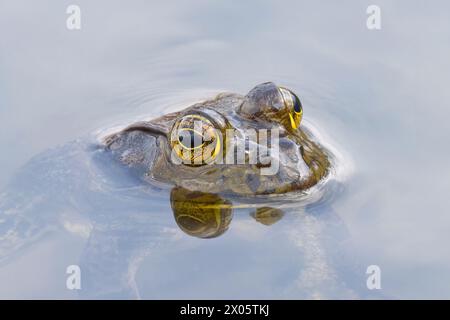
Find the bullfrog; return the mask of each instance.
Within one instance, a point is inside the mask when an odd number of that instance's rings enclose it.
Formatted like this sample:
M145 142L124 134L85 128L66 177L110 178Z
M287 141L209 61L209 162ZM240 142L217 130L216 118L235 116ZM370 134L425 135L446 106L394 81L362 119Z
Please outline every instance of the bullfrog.
M140 298L136 275L143 261L165 248L181 252L200 241L223 238L233 223L246 223L247 218L264 228L282 227L286 243L291 243L303 263L287 294L292 297L319 297L324 288L336 287L340 298L349 289L340 283L332 256L339 253L335 246L339 241L331 236L342 226L337 215L329 209L330 200L339 188L335 173L338 165L335 155L303 120L303 106L298 96L292 90L268 82L256 86L246 94L222 93L208 100L194 104L180 111L168 113L158 118L134 122L106 135L84 137L46 151L34 157L16 175L0 196L0 266L14 262L13 257L25 253L48 234L59 235L67 232L77 236L85 245L77 261L82 271L82 289L78 294L83 298ZM271 246L273 241L269 238L259 240L261 246ZM287 224L279 224L286 219Z
M185 188L192 191L227 194L242 196L262 196L271 197L292 192L305 192L325 179L331 168L331 154L320 145L306 128L300 125L303 114L303 107L297 95L290 90L268 82L256 86L245 96L232 93L219 94L215 98L195 104L181 111L168 114L153 120L137 122L110 136L105 139L105 147L114 155L116 159L140 174L143 180L153 183L162 183ZM271 139L272 145L267 141L269 136L275 133L277 140ZM262 160L262 154L267 157Z
M258 221L267 225L273 224L283 216L282 210L268 206L266 202L279 207L273 198L291 198L297 199L325 180L331 170L332 156L301 123L303 115L303 106L298 96L293 91L270 82L257 85L244 96L233 93L221 93L212 99L197 103L181 111L170 113L156 119L134 123L104 139L105 147L117 161L125 165L147 182L173 186L171 194L171 204L177 223L183 231L194 236L208 238L220 235L228 228L233 207L244 207L243 199L250 201L255 208L251 215ZM266 155L266 160L254 155L251 163L252 151ZM268 143L268 136L276 132L276 139ZM256 197L261 204L255 206Z

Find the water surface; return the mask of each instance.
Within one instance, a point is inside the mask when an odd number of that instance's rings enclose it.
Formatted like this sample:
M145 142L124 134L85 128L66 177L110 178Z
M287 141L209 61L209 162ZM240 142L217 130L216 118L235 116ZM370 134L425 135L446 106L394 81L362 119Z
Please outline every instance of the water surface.
M400 298L450 298L450 255L446 244L450 241L449 180L448 126L450 27L447 15L450 6L442 0L429 4L419 1L377 1L382 10L382 30L369 31L365 25L367 2L239 1L172 3L101 1L78 1L82 14L82 30L69 32L65 25L67 3L45 0L34 3L20 0L0 2L0 115L4 122L0 129L0 186L11 192L3 200L10 210L28 207L27 225L37 226L30 245L0 260L0 298L71 298L99 296L109 283L117 297L172 298L362 298L378 296ZM166 194L126 202L119 191L136 183L103 159L86 158L86 145L93 133L145 117L157 116L226 90L246 94L254 85L270 80L295 90L303 100L305 119L319 128L324 137L345 155L344 168L353 168L342 189L327 205L309 214L289 215L270 227L254 222L247 212L235 213L229 232L215 239L203 240L187 236L175 225ZM72 263L95 267L96 249L105 252L97 267L104 271L100 287L90 286L89 278L82 281L87 286L79 292L66 290L66 267ZM85 187L97 181L88 173L93 164L105 164L92 171L107 178L108 200L119 194L103 211L82 209L89 193ZM65 169L80 175L46 184L33 175L33 163L46 163L50 170L58 156ZM76 209L69 206L66 199L52 199L40 206L31 200L51 195L54 188L77 189ZM366 289L366 267L375 264L382 269L382 290L375 292ZM126 291L115 291L114 277L126 268L119 263L131 256L136 260L124 281L130 285ZM19 171L33 156L59 145L66 145L30 164ZM109 243L120 243L121 251L107 252ZM93 202L110 203L97 194ZM49 221L64 222L54 229ZM145 209L152 207L152 220Z

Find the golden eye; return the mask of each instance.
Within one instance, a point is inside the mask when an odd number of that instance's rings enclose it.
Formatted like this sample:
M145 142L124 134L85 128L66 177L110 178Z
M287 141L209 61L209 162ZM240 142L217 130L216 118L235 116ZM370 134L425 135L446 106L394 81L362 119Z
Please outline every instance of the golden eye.
M171 144L172 150L177 157L181 160L183 164L196 166L210 163L217 158L221 151L221 138L220 131L216 129L212 122L204 116L196 114L189 114L191 115L186 115L177 120L172 129L171 134Z
M297 129L299 126L302 119L303 113L303 108L301 103L300 100L297 95L290 90L279 86L279 90L283 98L284 103L289 113L290 122L293 129Z

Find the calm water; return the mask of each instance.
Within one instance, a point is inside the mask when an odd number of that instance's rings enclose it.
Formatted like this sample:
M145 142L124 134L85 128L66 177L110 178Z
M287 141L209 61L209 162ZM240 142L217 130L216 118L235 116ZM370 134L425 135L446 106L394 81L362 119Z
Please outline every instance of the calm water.
M382 11L382 30L368 31L365 21L368 2L230 1L153 4L148 1L77 1L82 13L82 30L68 31L65 25L67 3L43 0L36 2L18 0L0 2L0 137L0 187L5 190L0 201L0 298L76 298L80 297L205 298L450 298L450 210L449 123L450 39L449 4L445 2L377 1ZM317 126L326 140L345 155L340 165L347 177L332 200L308 213L290 214L270 227L255 222L245 210L236 212L228 233L211 241L190 237L177 228L168 201L168 194L153 192L151 197L137 196L135 181L87 148L92 133L180 108L224 90L244 94L255 85L270 80L295 90L303 100L306 120ZM76 264L82 267L82 291L66 290L66 266ZM366 268L371 264L380 266L382 289L375 292L366 289ZM87 208L86 201L103 205L98 211ZM53 197L56 189L68 197ZM43 156L29 160L43 151Z

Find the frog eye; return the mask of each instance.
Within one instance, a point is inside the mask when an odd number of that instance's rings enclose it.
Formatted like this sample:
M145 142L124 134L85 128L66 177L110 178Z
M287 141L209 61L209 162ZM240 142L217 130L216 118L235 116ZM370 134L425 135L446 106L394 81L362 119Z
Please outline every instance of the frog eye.
M183 164L196 166L210 163L217 158L221 151L221 140L220 131L216 129L212 122L207 118L201 115L195 114L188 114L190 115L185 115L175 122L171 132L171 139L172 155L175 155Z
M290 90L279 86L279 90L282 96L285 106L287 109L289 113L290 122L293 129L297 129L299 126L302 119L303 113L303 108L301 103L300 100L297 95Z

